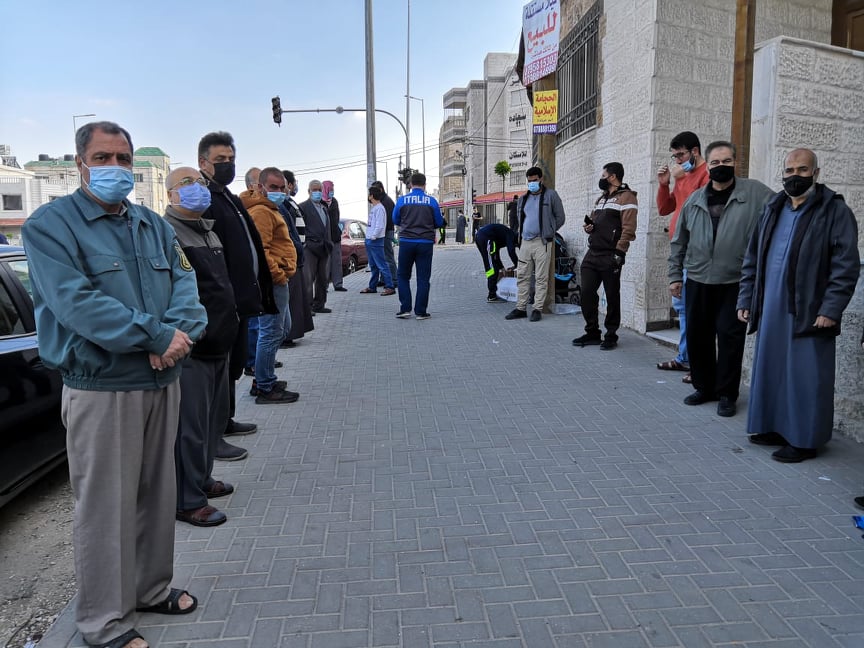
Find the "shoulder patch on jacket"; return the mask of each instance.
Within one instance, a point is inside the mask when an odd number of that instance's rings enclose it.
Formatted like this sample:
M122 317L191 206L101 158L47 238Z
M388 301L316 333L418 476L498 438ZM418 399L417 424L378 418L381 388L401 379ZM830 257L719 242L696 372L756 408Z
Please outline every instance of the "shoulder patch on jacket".
M185 254L182 248L176 239L173 244L178 256L181 269L188 272L192 272L192 266Z

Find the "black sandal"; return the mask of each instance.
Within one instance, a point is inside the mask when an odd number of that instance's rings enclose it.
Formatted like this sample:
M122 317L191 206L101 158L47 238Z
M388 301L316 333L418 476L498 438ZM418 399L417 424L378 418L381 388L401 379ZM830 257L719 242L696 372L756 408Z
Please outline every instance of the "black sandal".
M197 607L198 602L196 598L183 589L172 588L167 598L159 603L148 607L140 608L136 608L137 612L171 615L179 615L188 614L194 611ZM184 594L188 595L193 600L193 604L187 608L180 608L179 601Z
M94 648L124 648L127 644L136 639L144 640L143 636L135 630L132 629L106 643L96 645L94 644L87 644Z

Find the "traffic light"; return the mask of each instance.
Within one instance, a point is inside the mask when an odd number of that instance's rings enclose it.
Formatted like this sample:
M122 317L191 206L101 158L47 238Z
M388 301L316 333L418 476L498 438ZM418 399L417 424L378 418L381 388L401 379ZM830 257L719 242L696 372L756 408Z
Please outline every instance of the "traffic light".
M276 96L271 99L272 105L273 116L273 120L277 125L281 125L282 119L282 113L280 97Z
M477 195L476 193L476 189L473 189L472 187L472 203L476 202Z

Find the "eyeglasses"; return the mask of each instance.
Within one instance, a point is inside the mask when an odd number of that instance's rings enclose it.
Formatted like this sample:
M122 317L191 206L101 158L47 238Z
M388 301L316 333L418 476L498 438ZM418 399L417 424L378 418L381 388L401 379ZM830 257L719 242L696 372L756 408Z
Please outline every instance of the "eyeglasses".
M690 155L690 151L684 151L682 152L678 152L674 153L671 155L671 159L676 160L680 160L684 158L686 156Z
M184 177L168 190L173 190L178 187L185 186L189 186L192 184L196 183L204 187L207 187L209 183L205 178L201 177L198 178Z

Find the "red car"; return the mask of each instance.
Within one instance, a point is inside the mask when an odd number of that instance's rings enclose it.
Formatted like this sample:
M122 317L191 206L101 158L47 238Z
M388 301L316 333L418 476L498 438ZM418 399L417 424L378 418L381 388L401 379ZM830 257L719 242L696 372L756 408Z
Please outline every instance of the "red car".
M340 219L339 225L342 232L341 251L343 275L347 275L368 264L367 253L365 247L365 234L366 226L364 222L353 219Z

